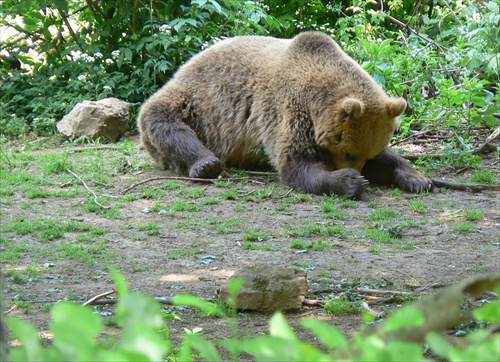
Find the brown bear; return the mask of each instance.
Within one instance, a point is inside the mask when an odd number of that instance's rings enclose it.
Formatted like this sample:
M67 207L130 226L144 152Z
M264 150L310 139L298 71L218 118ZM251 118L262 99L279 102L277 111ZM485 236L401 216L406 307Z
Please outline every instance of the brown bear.
M243 36L226 39L201 52L181 67L172 79L144 103L138 117L138 125L143 145L160 166L194 178L216 178L223 168L232 167L250 169L259 165L263 159L259 150L264 150L270 164L278 171L282 181L296 189L315 194L338 194L356 198L361 194L363 185L368 182L394 184L404 190L417 193L433 188L431 180L418 174L408 162L386 147L399 123L398 119L407 105L403 98L390 98L372 78L327 35L315 32L304 32L292 39L281 39L257 36Z

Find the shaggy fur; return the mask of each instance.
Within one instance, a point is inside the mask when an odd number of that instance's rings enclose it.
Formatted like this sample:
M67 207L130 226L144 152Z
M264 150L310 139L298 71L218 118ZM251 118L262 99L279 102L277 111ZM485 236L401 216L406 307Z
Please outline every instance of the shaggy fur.
M236 37L222 41L197 55L180 68L174 77L142 106L138 119L138 124L144 146L158 164L165 169L171 168L178 173L201 178L216 177L224 167L250 168L260 166L261 160L258 150L264 149L272 166L278 171L283 182L297 189L316 194L332 193L358 197L365 181L394 184L405 190L419 192L432 189L432 182L415 171L409 163L386 148L399 123L398 118L407 106L403 98L390 98L361 67L342 51L330 37L320 33L305 32L290 40L253 36Z

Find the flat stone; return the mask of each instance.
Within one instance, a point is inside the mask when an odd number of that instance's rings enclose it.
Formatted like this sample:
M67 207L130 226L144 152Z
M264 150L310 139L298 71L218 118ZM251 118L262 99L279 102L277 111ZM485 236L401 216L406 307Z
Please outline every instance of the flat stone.
M236 278L242 278L244 282L243 287L237 292L235 303L238 310L251 310L269 313L277 311L287 311L300 309L308 291L307 274L305 270L301 268L292 266L276 266L264 264L243 267L238 270L231 276L230 280ZM228 296L227 286L225 286L221 292L221 297L227 301Z

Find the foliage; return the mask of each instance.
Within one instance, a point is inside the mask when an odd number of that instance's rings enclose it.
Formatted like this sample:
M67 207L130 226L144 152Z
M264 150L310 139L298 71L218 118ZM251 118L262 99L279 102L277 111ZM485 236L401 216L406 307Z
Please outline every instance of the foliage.
M55 305L51 310L52 318L50 328L54 335L53 345L45 348L41 346L36 329L26 321L10 318L6 322L23 345L9 351L10 361L94 360L143 361L176 360L198 360L223 361L218 347L223 346L235 360L241 353L248 353L258 360L319 361L348 360L399 361L403 354L406 360L424 360L424 350L419 344L405 338L407 332L427 324L433 328L442 324L441 320L426 321L425 315L440 314L437 304L441 300L457 302L450 309L457 309L465 291L478 293L498 283L498 277L487 276L479 277L461 283L441 293L432 303L411 305L398 310L373 332L366 331L356 336L350 341L336 328L324 322L310 318L302 320L301 326L315 335L324 348L320 349L300 340L281 313L274 314L269 323L269 335L239 339L233 308L226 309L191 295L178 295L173 304L198 308L205 316L215 316L232 319L235 337L214 342L208 341L201 336L198 329L187 330L180 347L176 349L169 340L169 332L164 323L159 304L151 298L139 293L129 293L124 279L117 271L112 272L119 299L116 309L116 319L121 328L120 337L104 339L101 334L104 330L102 319L87 307L66 302ZM473 311L473 319L484 324L492 324L492 329L478 329L470 334L462 348L452 346L440 335L434 332L426 332L425 339L434 354L451 361L467 360L471 361L498 360L500 337L491 333L500 323L499 307L500 301L487 303ZM236 280L227 288L234 297L241 285L241 280Z
M409 107L400 131L404 137L415 129L430 129L448 127L460 132L459 148L467 152L471 129L484 126L497 127L500 99L498 85L500 78L500 14L498 1L418 2L402 0L373 1L367 0L358 1L294 0L286 2L271 0L259 2L243 0L168 0L160 2L142 0L111 2L72 0L46 0L22 1L6 0L2 5L0 24L15 34L0 45L0 95L0 127L4 135L17 136L33 132L39 135L50 134L55 131L55 123L78 102L84 99L94 100L114 96L132 103L134 112L145 99L170 78L179 66L194 54L225 37L244 34L267 34L287 38L306 30L319 30L331 34L354 59L361 63L390 94L407 97Z
M56 1L39 0L35 1L4 1L0 26L7 26L18 31L0 49L6 51L8 59L0 64L1 103L0 110L0 125L3 133L14 136L32 131L38 134L49 134L54 131L54 124L78 102L84 99L96 100L111 96L125 100L137 106L159 86L165 82L181 64L197 52L224 37L243 34L260 33L279 27L278 23L253 2L242 0L194 0L189 2L182 0L173 0L160 3L144 0L112 2L65 0Z

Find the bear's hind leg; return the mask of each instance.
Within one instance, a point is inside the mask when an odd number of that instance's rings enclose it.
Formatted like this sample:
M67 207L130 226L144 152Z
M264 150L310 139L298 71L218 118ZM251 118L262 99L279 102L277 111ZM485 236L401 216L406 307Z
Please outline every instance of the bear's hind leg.
M138 123L144 145L150 154L160 166L165 169L171 165L178 174L187 174L193 178L213 178L218 176L222 168L221 161L209 150L204 146L195 133L189 126L182 121L182 106L178 107L173 106L169 107L164 104L153 103L144 109L139 116Z

